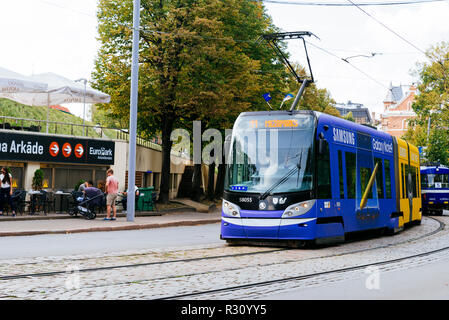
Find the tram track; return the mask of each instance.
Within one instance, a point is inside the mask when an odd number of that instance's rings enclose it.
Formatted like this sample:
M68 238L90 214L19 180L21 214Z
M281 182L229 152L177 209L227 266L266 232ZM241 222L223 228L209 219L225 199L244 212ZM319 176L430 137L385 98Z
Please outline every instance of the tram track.
M128 268L149 266L156 265L160 265L172 263L182 263L209 260L214 259L229 258L233 258L243 256L248 256L260 254L265 254L288 250L290 249L284 249L266 250L268 251L250 252L242 253L226 255L222 255L205 257L185 259L180 259L161 261L157 261L144 263L130 264L119 265L102 267L88 268L77 270L79 272L86 272L105 271L117 269L121 269ZM50 272L46 272L25 274L12 275L4 276L0 276L0 280L9 280L25 278L36 277L45 277L57 275L66 274L68 271L54 271Z
M143 263L125 264L100 267L85 268L77 270L77 272L82 273L102 271L108 271L116 269L125 269L159 265L181 263L187 263L212 260L217 259L225 259L274 253L296 249L282 248L278 249L252 252L247 252L224 255L216 255L204 257L158 261L147 262ZM446 227L443 221L430 217L429 218L438 222L439 223L439 227L425 234L406 240L379 246L369 248L365 248L344 252L308 258L303 260L304 261L348 255L363 252L395 246L410 242L416 241L436 234L442 231ZM48 277L68 274L67 270L59 270L55 271L32 273L0 276L0 281L4 281L18 279ZM284 260L278 263L285 263L294 262L294 260ZM151 280L162 280L169 279L169 277L153 279ZM198 273L186 274L185 277L197 275ZM269 264L262 264L261 267L274 265L271 263ZM223 271L234 270L234 268L221 270ZM358 240L352 240L347 243L353 243ZM126 257L127 255L117 256L120 257ZM209 273L212 271L208 271L204 273ZM136 255L128 255L132 256Z
M339 274L362 270L371 267L376 267L390 265L408 260L415 259L437 254L449 250L449 246L444 247L421 253L398 258L371 263L363 264L349 267L330 270L302 275L282 278L245 284L214 289L182 294L161 297L157 300L164 300L187 299L197 297L204 295L219 294L243 290L259 288L274 285L311 279L334 274ZM409 241L415 241L423 238L431 234L435 234L441 231L445 228L444 222L434 218L428 217L439 222L440 223L440 227L432 232ZM359 250L356 252L365 251L367 250ZM368 250L375 249L379 249L377 248L371 248Z

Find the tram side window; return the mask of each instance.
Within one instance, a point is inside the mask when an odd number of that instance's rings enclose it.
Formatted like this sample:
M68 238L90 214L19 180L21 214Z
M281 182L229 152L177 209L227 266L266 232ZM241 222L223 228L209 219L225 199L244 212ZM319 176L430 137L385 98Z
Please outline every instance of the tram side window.
M332 198L331 187L330 159L329 148L328 142L324 140L323 142L325 147L323 154L319 154L317 158L317 172L319 173L317 176L317 185L318 195L317 193L319 199L328 199Z
M356 156L354 153L350 152L345 152L346 175L347 187L347 197L350 199L355 199L356 183Z
M365 194L372 172L371 168L361 167L360 168L360 178L361 194L362 196ZM372 186L368 191L367 197L368 199L372 199L373 197Z
M385 166L385 179L386 197L387 199L391 199L392 198L391 187L391 177L390 166L390 162L389 160L385 160L384 162Z
M338 157L339 175L339 183L340 195L340 199L344 199L344 187L343 170L343 166L342 151L340 150L338 150Z
M416 171L416 167L411 166L410 168L412 181L412 188L413 198L416 198L418 193L417 194Z
M375 164L379 166L378 167L376 174L376 181L378 198L384 198L383 179L383 171L382 159L378 158L375 158Z
M421 187L419 181L419 168L416 168L416 192L418 195L419 198L421 194L421 191L418 189Z
M428 179L427 178L427 174L421 174L421 189L423 188L427 188Z

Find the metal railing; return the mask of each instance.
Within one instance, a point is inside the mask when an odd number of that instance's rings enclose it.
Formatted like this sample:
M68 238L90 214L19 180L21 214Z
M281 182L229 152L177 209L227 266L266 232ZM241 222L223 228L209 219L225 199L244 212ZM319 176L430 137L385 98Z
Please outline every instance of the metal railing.
M52 121L48 121L48 134L62 134L76 136L82 136L94 138L105 138L129 141L129 133L124 129L114 128L97 125L92 125ZM4 116L0 116L0 129L16 130L20 131L37 132L45 133L46 129L47 121L45 120L21 118ZM162 146L159 144L139 136L137 136L136 144L142 146L160 151L162 150Z

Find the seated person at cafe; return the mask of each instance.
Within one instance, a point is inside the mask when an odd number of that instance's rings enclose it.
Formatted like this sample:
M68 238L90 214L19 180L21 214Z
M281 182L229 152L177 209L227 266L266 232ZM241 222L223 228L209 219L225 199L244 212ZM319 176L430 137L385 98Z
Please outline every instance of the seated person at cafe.
M88 181L87 183L86 181L86 188L83 190L83 194L84 192L86 198L91 199L97 196L102 195L103 195L103 192L99 189L95 187L93 187L93 185L92 181ZM102 203L102 198L104 197L97 197L97 198L87 203L89 209L92 210L96 207L101 207Z
M121 203L123 207L123 211L126 211L127 209L127 194L129 191L129 189L125 191L127 192L123 192L122 197ZM138 187L136 185L134 186L135 192L135 198L136 204L139 196L139 194Z

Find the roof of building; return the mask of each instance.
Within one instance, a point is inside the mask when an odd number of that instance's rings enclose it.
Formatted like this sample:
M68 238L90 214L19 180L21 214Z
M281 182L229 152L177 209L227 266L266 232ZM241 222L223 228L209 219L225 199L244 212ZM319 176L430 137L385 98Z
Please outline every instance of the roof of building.
M351 112L354 118L359 118L368 119L369 122L372 122L372 118L370 112L368 108L363 106L363 104L359 103L354 103L350 101L349 100L346 104L344 103L336 103L335 108L340 112L341 116L344 116L350 112Z
M70 110L67 108L60 105L50 105L50 108L53 109L61 111L66 113L71 114Z
M404 99L412 89L413 85L405 85L393 86L391 82L386 96L384 100L384 102L390 102L397 103Z

